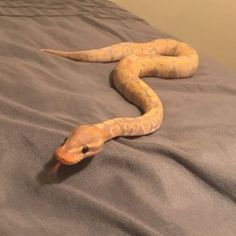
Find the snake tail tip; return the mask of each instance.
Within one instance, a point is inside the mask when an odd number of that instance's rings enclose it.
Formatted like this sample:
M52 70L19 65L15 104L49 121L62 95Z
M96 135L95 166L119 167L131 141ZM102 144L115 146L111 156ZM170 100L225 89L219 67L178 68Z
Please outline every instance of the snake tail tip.
M49 49L42 49L39 51L48 53L52 50Z

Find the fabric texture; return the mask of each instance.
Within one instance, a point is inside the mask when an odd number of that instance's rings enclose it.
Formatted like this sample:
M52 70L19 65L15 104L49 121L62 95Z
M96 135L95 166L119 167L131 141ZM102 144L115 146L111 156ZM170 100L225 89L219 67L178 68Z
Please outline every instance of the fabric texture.
M159 94L164 106L164 120L161 129L151 135L135 138L117 138L107 143L101 153L74 166L61 166L57 177L49 175L51 166L55 163L53 156L54 149L62 142L73 128L80 124L95 123L115 117L136 116L141 113L136 107L126 101L112 86L111 72L117 63L105 64L83 63L41 53L40 48L47 48L72 51L97 48L125 41L145 42L158 38L172 37L152 27L143 20L120 8L111 2L99 0L60 0L44 1L22 0L1 0L0 5L0 150L0 235L35 235L69 235L182 235L216 235L236 235L236 141L236 78L223 67L205 56L200 55L200 68L192 79L168 80L151 77L143 78L145 82Z

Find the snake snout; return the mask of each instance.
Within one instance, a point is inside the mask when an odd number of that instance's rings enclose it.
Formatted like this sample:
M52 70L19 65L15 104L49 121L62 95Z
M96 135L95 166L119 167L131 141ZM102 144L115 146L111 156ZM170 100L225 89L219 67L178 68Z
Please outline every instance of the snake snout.
M63 164L67 165L71 165L75 164L79 161L78 157L74 154L71 154L65 151L62 147L58 147L55 151L55 156L58 161Z

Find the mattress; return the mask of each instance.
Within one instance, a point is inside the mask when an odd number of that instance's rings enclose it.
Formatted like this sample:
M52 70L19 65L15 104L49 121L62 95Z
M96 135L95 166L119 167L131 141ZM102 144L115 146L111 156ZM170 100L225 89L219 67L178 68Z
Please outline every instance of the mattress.
M236 77L212 59L200 54L200 66L196 74L190 79L170 80L151 77L143 79L161 98L164 108L164 119L162 127L156 132L150 135L133 138L122 137L111 140L104 147L102 152L73 166L61 166L56 176L49 175L50 169L55 163L54 150L67 136L74 127L83 124L92 124L116 117L132 117L140 115L139 109L125 100L111 85L111 73L117 63L98 64L77 62L45 54L40 51L41 47L71 51L97 48L125 41L144 42L159 38L175 38L170 35L152 27L143 20L110 2L101 0L53 0L49 1L15 0L1 0L0 5L0 133L0 235L64 235L182 235L236 235L236 106Z

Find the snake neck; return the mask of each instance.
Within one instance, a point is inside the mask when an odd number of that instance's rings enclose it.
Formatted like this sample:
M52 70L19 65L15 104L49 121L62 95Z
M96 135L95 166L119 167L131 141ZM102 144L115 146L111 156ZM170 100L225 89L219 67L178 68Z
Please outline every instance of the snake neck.
M105 142L116 137L123 136L137 136L146 135L151 133L157 130L161 125L163 117L163 109L161 104L158 104L160 105L155 108L154 108L148 112L141 116L132 118L129 117L125 118L118 118L107 120L101 123L96 124L93 126L95 126L101 130L104 136L104 142Z

